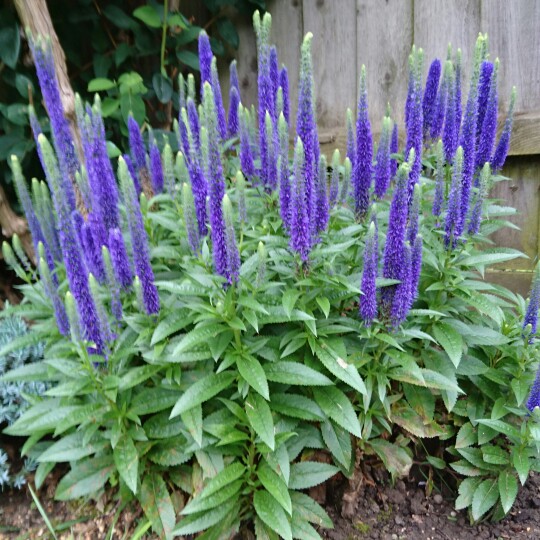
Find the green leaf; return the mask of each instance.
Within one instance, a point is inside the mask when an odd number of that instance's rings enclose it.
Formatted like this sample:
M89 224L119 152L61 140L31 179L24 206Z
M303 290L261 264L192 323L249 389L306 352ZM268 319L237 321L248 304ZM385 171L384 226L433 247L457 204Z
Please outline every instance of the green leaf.
M220 18L217 22L217 28L219 33L223 40L234 48L234 49L238 49L239 43L239 38L238 33L235 26L229 18Z
M181 417L186 427L193 438L198 445L202 448L203 432L202 407L200 404L181 414Z
M87 91L90 92L97 92L106 91L116 87L116 83L110 79L104 78L96 78L91 80L88 84Z
M290 493L293 506L293 519L296 514L303 519L307 521L315 524L320 527L327 528L333 528L332 521L326 512L319 504L306 494L295 491Z
M301 540L322 540L321 536L317 532L314 527L304 520L300 519L295 513L292 520L292 530L293 538L297 538Z
M458 490L458 496L456 500L455 505L456 510L461 510L468 507L472 504L473 496L477 488L480 484L482 482L482 478L478 478L470 477L472 478L467 478L460 483Z
M312 400L302 395L289 393L276 393L272 395L271 404L273 410L284 415L309 421L322 421L324 418L324 414L318 405Z
M134 396L131 405L130 412L137 415L144 415L161 411L170 408L177 402L180 392L178 389L174 389L161 387L156 387L154 388L145 388L139 393Z
M57 486L55 497L58 500L63 501L75 499L89 495L95 494L104 486L108 479L114 468L112 456L108 455L97 458L84 461L75 465L68 474L64 476Z
M251 392L245 402L245 410L249 421L253 429L266 445L267 444L273 451L275 447L274 430L274 425L270 408L268 404L259 394Z
M466 257L458 263L464 266L475 266L475 267L495 264L515 259L521 257L526 257L524 254L517 250L509 248L504 248L504 252L501 248L493 252L484 252L479 254Z
M406 476L409 472L412 465L412 458L406 450L398 445L387 441L381 438L376 439L372 439L368 442L372 448L377 454L380 457L388 471L394 476Z
M298 490L313 487L324 482L339 472L338 468L329 464L310 461L305 461L303 462L295 463L291 465L291 470L289 484L289 488Z
M483 458L486 463L498 465L505 465L509 463L509 455L507 451L502 448L498 446L492 445L482 445L482 450Z
M151 521L154 532L167 540L172 539L175 522L175 510L164 480L160 474L152 473L144 475L142 482L139 500L146 516Z
M268 380L275 382L292 385L309 386L330 386L334 383L323 374L303 364L287 361L280 361L266 364L264 368Z
M160 15L153 6L149 5L144 5L134 10L133 15L135 17L142 21L143 23L152 28L161 28L162 24Z
M515 447L512 453L512 462L518 474L521 484L524 485L528 477L530 471L531 463L527 450L528 449L523 448Z
M497 480L492 479L488 479L481 482L480 484L476 489L473 496L471 508L473 519L476 521L493 507L499 498L498 485Z
M345 394L334 386L330 387L313 388L313 393L316 401L324 412L339 425L360 439L362 437L360 424L357 416L351 403Z
M520 441L520 433L515 427L508 423L503 420L479 419L478 418L477 422L483 425L485 425L505 435L514 442Z
M235 377L233 373L229 372L224 372L217 374L211 374L191 385L182 396L175 404L169 418L173 418L190 409L197 405L201 404L215 396L231 384Z
M197 71L201 70L200 69L198 56L194 53L190 51L183 49L177 49L176 53L178 60L189 67Z
M136 92L132 90L127 90L126 92L122 92L120 98L120 108L122 117L126 123L130 114L132 114L139 124L143 124L146 114L146 109L145 104L139 92Z
M14 22L10 25L2 24L3 28L0 29L0 60L12 69L15 69L19 55L20 49L20 33L18 24Z
M433 330L434 336L447 353L455 367L457 368L461 360L463 349L463 341L462 337L454 328L447 324L442 322L439 322L433 326Z
M500 500L504 513L507 514L513 505L518 493L518 483L516 478L511 472L504 470L499 474L498 483Z
M206 497L197 497L191 500L181 513L185 515L206 511L220 506L233 497L237 495L243 485L243 480L237 480L225 486L217 492L214 493Z
M96 453L103 450L109 446L109 442L106 440L91 441L83 445L84 434L82 431L78 431L62 438L46 449L37 459L38 462L65 462L76 461L82 458Z
M175 356L183 352L216 338L221 333L228 329L218 322L217 324L213 324L204 326L199 326L187 334L185 336L174 349L173 356Z
M367 395L367 389L355 366L349 364L331 347L326 343L319 344L316 340L310 340L310 343L316 355L324 366L335 376L359 392L363 395Z
M284 509L289 515L292 515L292 504L286 483L281 476L280 476L271 468L267 464L263 462L259 467L257 471L257 475L263 486L276 500Z
M11 370L4 374L0 378L0 382L12 382L35 381L46 381L58 379L58 374L53 375L54 371L44 362L35 362L26 364Z
M138 385L151 377L160 371L161 366L153 365L146 365L130 369L127 373L121 375L121 379L118 387L119 391L123 391Z
M297 301L301 294L297 291L293 289L287 289L283 295L282 300L282 304L285 311L286 315L290 318L295 305Z
M154 446L147 455L152 462L164 467L173 467L187 462L192 456L192 454L183 452L185 446L183 438L174 438L172 439L166 439Z
M118 442L113 451L114 461L117 469L121 477L129 488L134 494L137 492L139 456L136 448L131 438L125 434L123 434L118 441Z
M193 322L194 318L188 310L181 309L179 310L175 310L159 323L152 336L150 344L152 346L189 325Z
M269 391L267 379L265 372L258 360L253 356L245 353L243 354L239 354L235 356L238 369L240 374L252 388L267 400L269 400Z
M204 488L199 497L199 499L203 499L221 491L226 486L234 482L244 475L245 471L246 471L245 466L238 461L235 461L226 467L213 478L209 482Z
M350 435L347 431L333 425L331 421L327 420L321 423L321 433L325 443L336 461L343 466L346 471L351 470L352 460L352 448Z
M329 317L330 309L330 302L327 297L321 296L317 296L316 299L317 304L318 304L327 319Z
M165 104L170 102L173 94L173 89L172 84L169 78L161 73L159 71L153 75L152 80L152 84L157 97L160 102Z
M477 436L474 428L469 421L460 428L457 434L456 439L455 448L458 449L468 447L477 443Z
M237 503L237 500L230 500L219 507L185 516L174 529L173 534L175 536L187 536L205 530L222 521L227 516L232 513Z
M292 540L292 533L289 521L285 512L275 499L267 491L259 490L255 492L253 499L253 504L256 512L260 519L269 527L286 540Z

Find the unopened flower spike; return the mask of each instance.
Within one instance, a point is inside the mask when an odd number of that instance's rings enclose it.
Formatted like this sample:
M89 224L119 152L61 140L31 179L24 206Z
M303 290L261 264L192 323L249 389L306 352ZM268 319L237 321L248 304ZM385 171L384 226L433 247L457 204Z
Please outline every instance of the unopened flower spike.
M295 146L293 172L291 189L290 212L290 246L300 257L303 263L306 263L308 259L311 245L311 240L310 225L307 206L306 188L304 174L304 147L301 138L297 137Z
M290 229L290 213L291 187L289 163L289 136L288 125L284 113L281 113L278 120L279 150L278 166L280 198L280 215L286 230Z
M184 220L187 236L189 246L194 255L198 255L200 251L200 239L196 217L195 212L194 200L191 188L187 183L184 183L182 187L182 204Z
M397 154L399 151L398 125L394 120L393 124L391 137L390 144L390 154ZM395 175L397 171L398 163L396 158L392 156L390 166L390 178L392 179Z
M316 222L315 225L315 231L316 235L320 235L327 227L329 220L328 182L327 181L327 161L325 155L321 155L319 159L318 168L318 176L316 188L315 211L316 209L315 218Z
M365 241L364 254L363 258L364 264L361 282L361 288L362 294L359 300L359 309L360 315L366 325L370 326L373 321L377 316L378 311L376 282L378 270L378 232L376 218L374 215L371 221Z
M368 113L366 70L364 64L361 69L357 120L356 125L356 159L354 165L352 179L353 191L355 203L355 213L358 218L363 218L368 210L372 177L373 143L370 123Z
M226 277L230 285L237 282L239 278L240 264L240 257L236 241L233 210L231 202L227 194L225 194L223 198L223 212L225 221L226 231L225 230L227 253L227 264Z
M346 156L350 159L351 163L354 163L356 154L356 148L355 133L353 111L348 107L346 115Z
M255 282L255 286L258 287L262 286L264 284L266 275L267 267L267 252L263 242L260 241L258 244L257 253L257 272Z
M330 183L329 202L330 208L334 207L338 199L339 191L339 170L341 163L341 155L339 149L335 149L333 153L331 165L332 169L331 179Z
M200 119L198 111L194 100L190 97L188 97L187 104L187 118L188 122L185 124L188 128L188 134L191 151L200 152ZM184 116L181 117L184 119ZM191 138L193 139L191 142Z
M409 304L407 308L408 312L412 307L418 295L418 290L421 271L422 260L423 240L422 235L418 234L415 238L411 248L411 260L410 283L410 291Z
M350 158L346 157L344 161L344 171L342 183L340 193L340 202L343 204L347 202L350 192L351 185L352 165Z
M126 289L131 286L133 279L133 275L130 262L127 253L123 237L120 229L111 229L109 232L109 238L108 245L110 252L111 260L116 279L120 285L122 289Z
M171 146L167 143L164 147L162 156L164 181L165 187L171 198L174 199L176 194L175 179L174 167L173 154Z
M460 234L457 227L460 217L462 191L463 167L463 149L460 145L457 150L454 160L452 171L452 180L448 200L448 206L445 225L445 247L450 248L455 247L456 242Z
M506 159L510 145L510 139L512 130L514 109L516 97L516 88L513 86L507 117L498 143L491 160L491 166L494 173L498 173L502 168Z
M195 101L196 99L196 94L195 79L192 73L189 73L187 77L187 97L190 98Z
M239 218L242 223L247 223L246 197L246 183L245 178L241 171L238 170L235 178L236 182L237 202L238 212Z
M120 287L115 275L109 250L106 245L101 247L101 252L105 270L107 288L110 294L111 311L116 320L119 321L122 319L123 308L122 307L122 303L120 299Z
M186 81L182 73L180 72L178 76L178 106L179 110L180 110L185 107L186 107Z
M77 311L75 300L71 292L69 290L65 296L65 308L69 326L69 329L72 341L76 343L83 341L82 332L80 325L79 317Z
M374 169L374 188L375 196L380 199L383 198L390 184L391 174L390 146L391 140L391 131L393 122L389 116L386 116L383 121L382 130L376 156L376 163Z
M483 202L489 191L491 180L491 169L489 163L486 162L480 173L478 192L476 194L474 206L471 215L468 230L469 234L475 235L479 232L481 223Z
M533 277L527 306L522 327L524 329L530 326L529 343L531 343L536 334L538 325L538 315L540 307L540 261L536 266Z
M236 59L233 59L230 64L229 70L230 80L230 89L235 88L238 94L239 97L240 95L240 89L238 73L237 68L237 63Z
M440 216L443 208L444 200L445 179L444 162L444 157L443 142L439 138L436 148L436 158L435 181L435 190L433 202L432 213L435 216Z
M418 233L419 227L419 219L421 199L421 188L420 184L416 184L414 188L412 201L409 210L407 229L407 239L410 243L412 247L416 237Z
M436 103L439 84L439 80L441 75L441 63L439 59L435 59L431 64L429 69L427 78L422 102L423 118L423 130L425 139L429 138L433 118L436 108Z
M280 71L279 78L279 86L282 92L283 106L282 111L288 125L290 121L290 108L289 85L289 81L287 68L284 65Z
M275 146L275 142L277 142L277 137L274 136L274 124L269 111L266 111L265 116L265 125L267 149L266 164L266 172L265 177L266 183L266 187L271 190L275 190L277 186L277 166L278 150Z
M442 131L442 137L445 160L448 164L452 163L458 144L458 134L456 131L456 102L456 91L454 77L455 77L453 67L450 61L446 61L443 76L443 83L447 89L447 97L446 106L444 114L444 123Z
M211 70L211 83L214 97L217 119L218 133L223 141L227 135L227 128L226 119L222 96L218 73L217 66L217 61L215 57L212 59Z

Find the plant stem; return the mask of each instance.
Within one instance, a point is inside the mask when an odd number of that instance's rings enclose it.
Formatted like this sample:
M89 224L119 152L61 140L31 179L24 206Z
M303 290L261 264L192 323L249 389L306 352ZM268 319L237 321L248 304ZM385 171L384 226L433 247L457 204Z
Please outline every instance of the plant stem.
M167 75L165 67L165 51L166 41L167 27L168 5L168 0L164 0L163 15L162 35L160 57L160 67L162 75L165 76Z

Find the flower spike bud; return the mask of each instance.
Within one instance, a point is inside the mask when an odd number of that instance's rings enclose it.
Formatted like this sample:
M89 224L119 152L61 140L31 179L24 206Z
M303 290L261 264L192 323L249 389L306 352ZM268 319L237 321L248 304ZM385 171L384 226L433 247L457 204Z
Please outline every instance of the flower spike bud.
M441 73L441 63L439 59L435 59L431 64L429 69L427 78L422 102L423 118L423 126L424 138L426 139L430 132L433 116L435 109L436 101Z
M195 79L192 73L189 73L187 77L187 97L192 99L194 102L196 99Z
M265 280L267 268L267 252L265 246L261 240L258 244L257 253L257 272L255 282L256 288L261 287Z
M133 279L133 275L130 262L128 258L122 234L120 229L111 229L109 232L108 246L110 251L111 260L117 282L119 283L122 289L126 289L131 286Z
M456 125L455 130L456 138L458 138L460 133L462 118L462 99L461 82L462 60L462 56L461 49L458 48L456 53L455 70L455 119Z
M211 82L212 78L211 71L211 67L213 55L208 35L203 29L198 36L198 49L201 78L201 91L205 82Z
M162 157L163 163L164 183L167 191L172 199L174 199L176 194L174 166L173 159L173 154L171 146L167 143L165 144Z
M197 256L200 252L200 238L195 213L195 209L193 196L191 188L187 183L184 183L182 187L182 203L184 219L188 241L188 243L193 254Z
M443 142L439 139L436 149L436 159L435 182L435 192L433 201L432 214L435 216L440 216L443 208L444 200L444 189L445 185L444 168L444 161Z
M392 326L396 328L405 321L411 304L411 275L412 257L410 243L406 242L402 250L402 260L397 278L400 282L396 287L393 299L390 318L391 318Z
M453 166L452 179L448 201L448 206L445 225L445 246L448 248L454 248L460 233L458 227L460 217L461 199L462 195L463 167L463 149L460 145L457 150L455 157Z
M412 246L414 245L414 241L418 233L419 227L419 220L421 197L421 188L420 184L416 184L414 188L412 201L409 210L407 229L407 239Z
M223 212L225 221L226 229L225 233L226 237L227 264L226 277L230 285L237 282L239 278L240 264L240 257L236 241L234 225L234 216L231 201L226 193L223 198Z
M239 169L236 174L237 203L238 209L239 218L242 223L247 223L246 197L246 184L245 177Z
M218 133L223 141L227 135L227 128L226 119L222 96L218 73L217 66L217 59L214 57L211 64L211 84L214 96L217 119Z
M19 278L26 282L30 281L29 277L26 273L24 269L19 262L11 246L7 241L2 241L2 254L4 259L6 263L15 273Z
M410 285L410 293L409 304L407 309L407 313L411 309L418 295L418 289L421 272L422 259L423 239L421 235L417 235L412 245L411 258Z
M284 115L285 119L288 125L290 122L290 108L289 85L289 81L287 68L284 65L280 71L279 78L279 86L282 92L283 105L281 109Z
M340 194L340 200L341 204L345 204L349 196L351 186L352 164L350 158L346 157L344 161L344 172L342 184Z
M350 159L351 163L354 163L356 154L356 149L355 134L353 112L349 107L346 114L346 130L347 134L346 151L346 156Z
M159 149L155 141L154 142L151 147L150 152L150 175L154 194L158 194L163 191L164 183L164 176L162 163L161 156Z
M252 181L255 174L255 170L251 145L250 131L249 122L247 116L247 109L243 108L240 102L238 106L239 125L240 137L240 166L245 176L251 181Z
M123 310L120 298L120 291L119 284L116 278L113 267L110 252L106 246L102 246L101 251L102 258L105 270L107 287L110 293L111 303L111 311L116 320L119 321L122 319L122 314Z
M477 193L473 210L471 214L468 231L472 235L479 233L482 216L482 208L484 200L488 193L491 181L491 169L488 161L486 162L480 174L479 189Z
M283 106L284 108L283 99L283 89L280 87L278 87L276 97L276 114L278 118L281 113L283 113Z
M376 162L374 170L375 196L380 199L383 198L390 184L391 174L390 149L392 120L387 115L383 121L382 130L376 156Z
M266 187L273 191L277 186L277 164L278 150L275 146L274 142L278 140L274 135L274 124L269 111L266 111L265 116L265 125L267 149L266 162L266 173L264 177L266 181Z
M289 162L289 136L288 125L283 111L279 116L278 123L279 153L278 166L280 197L280 214L286 230L290 231L290 217L291 211L290 207L291 195L291 188Z
M299 254L303 263L307 262L311 245L310 225L307 206L307 193L304 175L304 147L301 138L297 136L294 154L293 177L291 188L290 213L290 246L295 252Z
M399 150L398 125L397 122L393 122L393 126L392 131L390 142L390 154L398 154ZM391 158L390 167L390 178L392 179L395 175L397 171L398 164L396 158Z
M179 73L178 80L178 89L179 87L178 93L179 97L178 104L179 110L180 110L185 107L186 107L186 82L184 77L182 73Z
M230 64L229 70L230 80L230 89L235 88L238 94L239 97L240 95L240 89L238 73L237 68L237 63L236 59L233 59Z
M329 202L330 208L334 207L336 203L338 198L339 184L339 169L341 162L341 157L339 149L335 149L333 153L331 166L332 168L332 172L330 185Z
M508 113L505 122L500 138L491 160L491 166L494 173L498 173L502 168L506 159L509 149L513 122L513 118L516 96L516 87L513 87L511 97Z
M230 137L234 137L238 135L239 129L238 106L240 102L240 98L237 89L233 86L230 90L229 108L228 121L227 119L228 135Z
M444 124L442 132L444 155L447 163L451 164L458 144L458 133L456 133L456 104L455 85L453 68L451 62L447 61L445 64L443 84L446 86L447 92L446 106L444 114Z
M369 195L372 179L373 142L372 141L371 126L368 114L366 70L364 64L361 69L360 82L360 87L356 128L356 159L353 171L352 180L355 203L355 213L358 218L363 218L368 210L369 202Z
M328 193L327 170L327 162L325 154L319 157L318 169L319 171L318 177L316 195L315 233L318 235L326 229L329 221L329 208Z
M498 107L498 99L497 80L499 64L499 60L497 58L493 64L493 68L489 84L489 91L482 120L482 124L480 126L480 118L478 119L477 142L477 147L475 159L475 168L478 169L491 159L496 136Z
M83 340L80 322L79 317L77 311L75 300L71 292L69 290L65 296L65 306L66 314L68 321L71 338L73 342L78 343L82 342Z
M374 216L371 222L366 237L364 251L364 265L361 283L361 289L363 294L360 298L359 303L359 309L360 315L367 327L370 326L372 322L377 316L378 307L377 306L377 292L376 283L378 268L378 234L376 218Z

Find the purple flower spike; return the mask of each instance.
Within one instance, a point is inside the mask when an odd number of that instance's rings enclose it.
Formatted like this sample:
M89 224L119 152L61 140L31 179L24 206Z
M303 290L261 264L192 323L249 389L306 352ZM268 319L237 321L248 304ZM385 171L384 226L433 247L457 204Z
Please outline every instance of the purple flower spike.
M193 148L190 150L199 153L200 151L200 124L199 117L195 103L193 99L190 96L187 101L187 116L189 128L189 132L193 140ZM188 143L185 152L190 151L189 135L187 135L187 129L186 132Z
M405 238L408 212L408 187L410 168L409 164L406 162L399 167L397 175L397 180L390 208L389 222L384 251L383 266L383 277L390 279L400 279L400 271L403 261L403 250ZM388 315L395 291L395 286L390 286L382 288L382 300L384 310Z
M119 284L116 278L112 264L110 252L106 246L102 246L101 250L101 254L104 264L106 275L106 284L110 294L111 304L111 311L116 320L119 321L122 319L123 309L120 294Z
M446 107L442 140L443 140L444 155L447 163L451 164L458 144L458 135L455 130L456 129L455 112L455 85L453 79L451 62L447 62L445 66L445 75L446 85L448 89Z
M128 123L129 145L136 169L139 170L146 168L146 148L137 122L131 114L128 119Z
M540 407L540 367L538 370L532 387L527 401L527 407L530 412L533 412L536 407Z
M478 83L477 110L476 142L476 146L480 144L480 139L484 118L487 110L491 85L491 81L494 68L494 63L484 60L480 67L480 74Z
M228 123L228 136L233 137L237 136L239 131L238 106L240 102L239 94L235 87L231 87L230 92L229 106Z
M109 238L108 245L111 257L111 260L116 279L122 288L126 289L131 286L133 279L133 275L127 254L122 234L120 229L111 229L109 232Z
M408 310L411 308L418 295L418 289L421 272L422 259L423 239L421 235L417 235L412 246L411 261L410 284L410 300Z
M217 61L214 56L212 60L211 69L211 74L212 80L211 84L213 92L216 110L218 131L222 140L226 138L227 134L227 128L225 112L217 68Z
M163 169L160 152L155 141L151 148L150 153L150 172L153 190L155 194L161 193L163 191L164 183L164 178Z
M438 89L441 72L441 63L439 59L435 59L430 66L428 74L422 103L423 117L423 124L424 136L426 139L429 135L433 116L434 115Z
M227 264L226 277L229 284L232 284L237 282L239 278L240 264L241 263L238 248L236 242L234 224L234 219L232 205L229 198L225 193L222 204L225 223L225 231L227 251Z
M398 126L397 122L393 122L393 126L392 131L390 145L390 154L397 154L399 151ZM390 165L390 178L392 179L395 175L397 171L398 164L396 159L392 157Z
M531 288L529 299L523 323L523 329L530 325L531 329L530 334L531 341L537 332L538 318L538 314L540 307L540 263L537 264L533 278Z
M200 238L196 220L194 203L192 191L190 187L187 183L184 183L182 190L182 203L184 218L188 241L190 247L193 254L197 256L200 252Z
M90 224L87 222L82 225L82 245L87 267L90 272L95 275L99 282L103 283L105 279L105 271L101 255L101 246L96 241Z
M253 156L251 146L251 142L248 122L246 116L246 112L240 103L238 109L238 113L240 125L240 164L242 171L247 178L252 181L255 173L255 169L253 160Z
M488 192L491 179L491 170L488 162L486 162L483 167L480 175L479 190L476 196L474 207L470 219L468 233L473 235L479 233L482 216L482 208L484 200Z
M448 69L445 64L445 71L440 85L439 86L434 108L432 112L430 126L430 137L434 140L440 136L443 128L443 124L445 120L445 114L448 104L449 81L447 73L448 73Z
M435 183L435 191L432 210L432 214L435 216L440 216L444 202L444 189L445 185L444 168L444 159L443 144L440 139L436 148L436 160Z
M513 121L513 116L516 94L516 90L514 86L512 93L508 114L498 143L491 160L491 166L494 173L498 173L502 168L506 159L509 150Z
M402 253L402 261L399 270L399 275L400 283L396 287L391 310L391 321L394 328L396 328L405 321L411 304L411 266L412 264L411 247L408 242L403 246Z
M366 325L370 326L372 322L377 316L377 294L376 283L378 268L378 233L376 221L372 220L366 238L364 252L364 265L361 283L361 289L363 294L360 298L359 303L359 309L360 315Z
M347 156L353 165L355 161L356 149L355 132L353 114L352 110L349 108L347 109L346 124L346 131L347 135L346 140L346 158Z
M339 169L341 162L341 157L340 153L338 149L336 149L333 154L332 161L332 170L330 186L329 201L330 208L334 207L338 199L339 193Z
M453 249L460 234L458 227L460 218L463 174L463 150L461 146L457 149L454 161L452 179L448 201L448 207L445 225L445 246Z
M355 213L358 218L363 218L367 212L369 204L369 192L371 185L372 175L373 144L372 139L371 128L368 113L366 71L364 64L361 69L359 98L358 107L358 113L356 125L356 158L353 170L352 181L355 204Z
M461 79L461 51L459 48L457 52L455 68L455 77L454 81L455 87L454 95L455 103L455 120L456 124L455 129L456 138L458 138L461 129L462 115L462 102Z
M204 117L206 128L203 132L202 146L207 148L203 153L205 161L205 175L208 181L209 207L209 214L212 237L213 259L216 273L227 278L227 259L225 229L225 225L222 208L222 202L225 191L225 186L219 146L219 136L214 98L211 86L205 82L203 96Z
M125 154L122 156L125 162L129 172L134 184L136 191L137 195L140 195L142 189L134 166L130 156L127 154Z
M390 139L391 135L390 131L392 123L391 119L388 117L384 117L382 131L376 155L376 163L374 169L375 196L380 199L383 198L390 184L391 174L390 147Z
M283 66L280 72L279 77L279 86L282 90L283 104L283 114L288 125L290 121L290 108L289 85L289 81L287 67Z
M482 122L480 128L477 148L475 160L475 168L480 169L485 163L490 161L495 141L497 125L497 118L498 96L497 86L498 64L498 60L496 60L492 71L489 89L489 93Z
M147 314L158 314L160 307L160 302L158 292L154 282L154 275L150 261L147 238L139 203L136 193L134 185L131 179L125 161L119 157L118 175L120 179L126 207L127 220L130 232L135 272L140 281L145 309Z
M278 168L279 178L280 200L280 214L286 230L290 232L290 209L291 189L289 163L289 145L288 126L283 112L281 113L278 122L279 148Z
M206 32L202 30L199 35L198 40L198 45L199 61L201 77L201 91L205 82L211 83L212 79L211 71L211 67L213 55L209 38Z
M295 252L299 254L304 264L308 261L311 244L311 239L309 218L307 210L306 193L306 188L304 174L304 148L301 138L297 137L295 146L293 171L291 191L290 212L290 246Z
M316 195L315 233L318 235L326 229L328 224L329 218L328 184L327 179L327 161L325 156L321 155L319 159L318 170L318 177Z
M278 137L274 135L274 131L273 122L269 112L267 110L265 118L265 125L267 146L266 163L266 174L264 175L266 182L266 187L271 190L275 190L277 186L277 176L278 172L277 167L278 150L275 146L275 142L277 142Z
M239 97L240 95L240 88L238 75L237 68L237 62L235 59L231 62L229 70L230 78L230 89L235 88L238 94Z
M409 210L407 228L407 239L411 245L413 245L419 230L419 220L421 197L421 188L419 184L416 184L414 188L412 201L410 205Z

